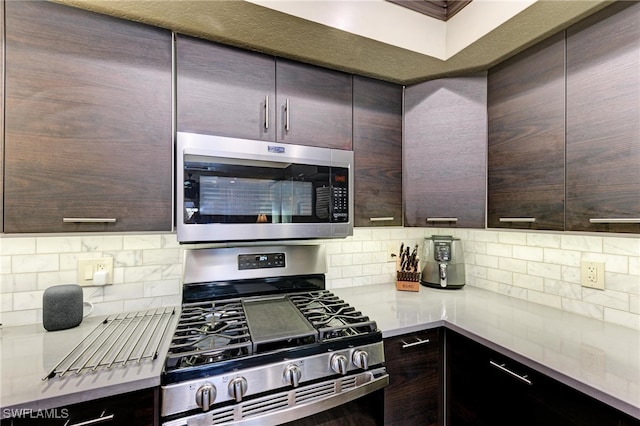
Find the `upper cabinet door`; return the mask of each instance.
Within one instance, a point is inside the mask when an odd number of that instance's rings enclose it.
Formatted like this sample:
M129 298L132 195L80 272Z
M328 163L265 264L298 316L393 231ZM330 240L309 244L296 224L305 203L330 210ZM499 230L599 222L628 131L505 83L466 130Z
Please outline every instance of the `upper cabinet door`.
M352 150L352 76L341 72L290 61L278 59L276 63L277 111L277 141L286 143Z
M172 219L171 36L170 32L45 1L9 1L4 4L6 10L5 200L5 232L165 231L172 230Z
M612 9L632 6L612 15L608 9L568 30L567 46L567 230L580 231L640 232L640 4L633 2L623 2Z
M354 137L353 144L355 169L355 226L379 226L402 225L402 86L358 76L353 76L353 106Z
M558 230L564 230L564 152L565 134L564 111L565 105L564 34L561 33L533 47L489 71L488 78L488 227Z
M458 227L485 228L487 119L487 80L485 75L434 80L405 88L405 106L403 166L405 226Z
M273 57L217 44L204 40L178 35L176 40L177 72L177 130L183 132L189 132L259 140L275 141L276 133L275 62Z

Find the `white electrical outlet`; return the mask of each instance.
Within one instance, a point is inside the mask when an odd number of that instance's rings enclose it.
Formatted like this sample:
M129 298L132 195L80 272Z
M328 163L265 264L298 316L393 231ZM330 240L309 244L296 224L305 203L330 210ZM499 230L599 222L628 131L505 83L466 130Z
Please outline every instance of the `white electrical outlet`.
M78 284L82 286L88 286L112 284L113 282L113 258L109 257L107 258L90 258L78 259ZM93 280L97 277L96 281Z
M605 289L605 283L604 279L605 273L605 266L603 262L581 261L581 282L582 286L591 288L600 289Z

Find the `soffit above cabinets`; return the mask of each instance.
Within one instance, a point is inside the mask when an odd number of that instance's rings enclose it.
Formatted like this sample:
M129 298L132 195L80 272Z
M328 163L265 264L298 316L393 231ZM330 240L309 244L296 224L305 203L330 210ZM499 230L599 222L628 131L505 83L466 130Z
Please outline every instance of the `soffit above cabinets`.
M387 1L409 9L422 14L444 21L446 21L451 18L473 0L443 0L439 1L435 0L385 0Z
M473 0L446 22L383 0L150 0L141 1L119 0L52 0L63 4L165 28L180 33L267 54L401 84L408 85L436 78L453 76L483 71L610 4L612 0L579 0L563 1L541 0Z

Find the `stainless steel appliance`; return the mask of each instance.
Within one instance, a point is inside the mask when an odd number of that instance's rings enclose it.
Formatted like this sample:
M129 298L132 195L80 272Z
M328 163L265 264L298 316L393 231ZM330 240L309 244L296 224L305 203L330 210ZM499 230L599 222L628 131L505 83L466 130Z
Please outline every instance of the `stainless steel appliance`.
M179 242L262 240L345 237L353 234L353 151L341 150L177 132L177 237Z
M424 263L421 278L421 284L429 287L453 289L460 288L465 285L465 272L464 255L461 240L450 236L432 236L425 239L424 254Z
M317 245L293 245L289 246L238 247L189 250L185 251L183 298L181 313L169 350L162 376L161 405L162 424L166 426L231 424L256 425L272 425L295 421L301 424L317 424L317 416L322 416L324 424L333 417L335 424L344 424L345 418L360 413L375 417L372 424L382 421L382 388L388 384L381 333L375 322L325 289L326 261L324 247Z

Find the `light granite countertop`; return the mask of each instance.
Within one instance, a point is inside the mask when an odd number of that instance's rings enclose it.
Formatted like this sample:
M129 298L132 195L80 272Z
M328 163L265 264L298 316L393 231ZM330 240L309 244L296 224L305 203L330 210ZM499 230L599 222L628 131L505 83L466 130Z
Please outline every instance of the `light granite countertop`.
M179 315L173 315L167 327L168 331L161 341L157 358L131 362L125 366L116 365L109 369L101 368L94 372L84 372L78 375L73 372L62 377L58 375L48 380L42 380L59 362L104 320L105 316L88 317L78 326L70 329L48 332L39 324L5 327L0 332L0 418L9 417L12 409L44 410L148 388L159 386L161 373L171 337Z
M640 418L640 332L630 329L467 286L458 290L443 290L421 287L418 293L396 291L394 283L330 290L377 322L385 338L439 326L445 326L598 399L636 418ZM79 327L49 333L39 324L4 328L0 333L0 417L5 415L6 408L25 408L33 410L53 408L159 385L161 372L171 333L167 333L156 360L92 373L74 374L45 381L41 380L70 350L95 328L102 317L89 317Z
M640 418L640 331L608 323L468 286L455 290L434 289L421 286L419 292L396 291L394 283L330 290L376 321L385 338L443 325L600 400L636 418Z

